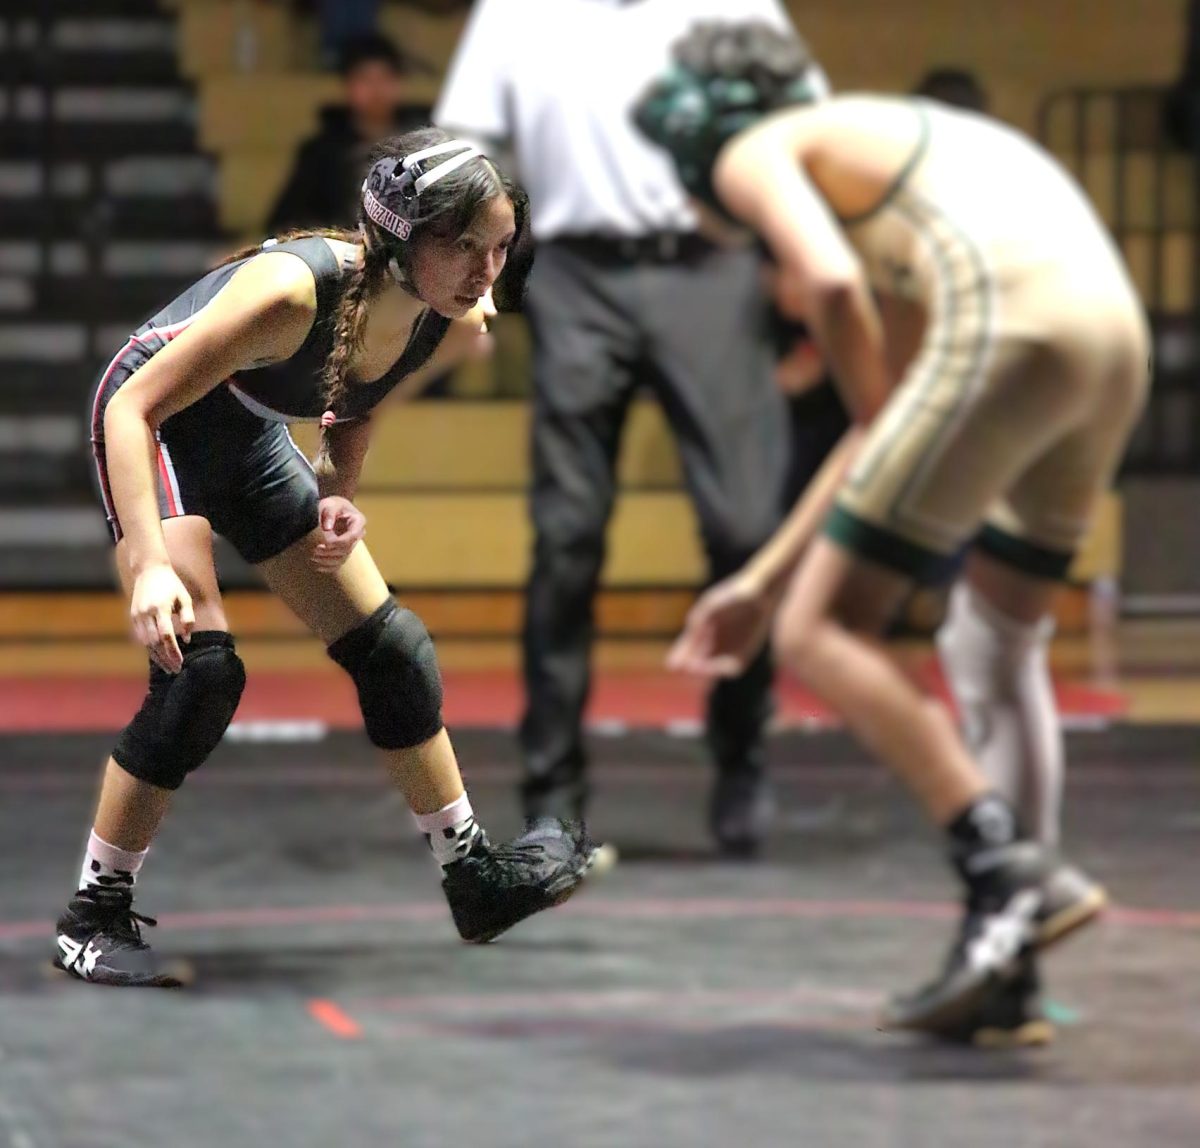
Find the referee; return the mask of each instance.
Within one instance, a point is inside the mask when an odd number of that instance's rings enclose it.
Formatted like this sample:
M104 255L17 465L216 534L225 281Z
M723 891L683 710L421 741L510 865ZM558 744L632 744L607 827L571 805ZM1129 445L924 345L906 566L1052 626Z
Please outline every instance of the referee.
M726 0L476 0L434 116L440 126L512 150L517 173L530 194L538 253L525 308L533 336L532 516L535 538L523 639L527 707L521 726L524 814L532 829L542 817L584 819L588 794L582 720L590 683L593 607L616 488L616 458L629 403L640 385L657 396L676 438L713 580L733 571L770 536L778 520L788 449L786 408L772 381L773 356L758 257L752 247L717 245L703 237L667 157L641 138L630 117L638 97L670 60L671 47L697 21L727 16ZM721 851L737 856L755 853L767 830L772 806L766 779L764 733L771 710L772 666L766 653L739 679L719 683L708 697L705 733L718 771L709 807L711 829ZM779 0L739 0L739 15L791 28Z

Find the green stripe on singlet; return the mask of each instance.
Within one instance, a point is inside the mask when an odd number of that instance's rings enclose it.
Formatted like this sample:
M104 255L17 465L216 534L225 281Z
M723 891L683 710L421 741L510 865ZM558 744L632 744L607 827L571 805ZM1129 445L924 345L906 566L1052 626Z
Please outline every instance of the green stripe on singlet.
M924 157L928 149L931 135L931 124L927 110L922 104L914 101L912 105L918 117L919 135L912 152L900 170L888 186L878 203L865 211L849 216L839 217L840 224L847 227L864 222L877 214L885 208L905 185L909 177Z
M1017 569L1026 574L1048 580L1061 581L1066 578L1074 558L1074 552L1053 549L1013 535L988 523L976 539L975 544L980 550L996 560Z
M913 487L937 458L939 446L955 423L968 395L967 381L977 374L990 343L992 310L989 278L983 256L972 238L930 201L909 187L897 189L885 206L903 218L924 241L935 262L939 290L945 292L944 308L939 327L950 337L936 347L937 355L925 368L924 379L916 384L917 394L913 402L919 405L938 389L946 374L947 343L955 342L956 327L961 323L960 306L967 293L979 298L976 321L979 329L967 363L959 372L964 383L953 388L958 398L944 414L941 428L927 446L924 456L897 494L888 510L887 521L900 529L905 528L902 506ZM850 480L855 490L869 485L880 466L884 465L908 427L902 425L886 438L874 444L869 466ZM963 288L953 282L956 258L965 253L971 269L970 282Z
M823 534L858 557L886 567L923 586L939 585L947 581L957 571L958 553L947 555L927 548L858 517L840 506L835 506L823 526Z
M978 325L967 363L956 372L955 400L943 415L940 428L928 443L921 459L901 488L889 509L889 521L903 526L903 506L914 487L920 484L928 470L937 460L948 432L954 431L960 413L971 396L970 381L978 376L990 344L993 310L989 274L981 252L971 237L928 200L912 194L913 206L899 202L893 207L919 230L925 228L931 242L937 263L939 289L950 283L944 328L952 341L957 333L954 327L965 320L960 314L960 305L966 296L973 295L978 299L978 310L968 321ZM939 349L939 358L931 367L921 388L918 402L937 390L947 371L945 364L947 346L944 342ZM951 279L954 269L951 259L956 250L966 254L971 267L971 280L967 288L958 288ZM940 223L950 230L952 237L940 239L934 235L934 228Z

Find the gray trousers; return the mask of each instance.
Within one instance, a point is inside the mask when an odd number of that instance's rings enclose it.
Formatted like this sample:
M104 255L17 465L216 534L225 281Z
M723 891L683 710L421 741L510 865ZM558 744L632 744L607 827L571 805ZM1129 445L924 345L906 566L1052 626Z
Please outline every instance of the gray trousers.
M523 638L527 707L520 729L525 774L522 792L525 816L583 817L587 798L582 718L589 690L594 597L604 556L606 528L614 502L618 447L630 401L641 384L658 398L677 440L688 489L695 505L712 579L731 573L768 538L778 523L788 449L786 408L772 381L773 354L758 259L754 251L721 251L693 241L679 259L630 262L600 242L565 240L540 246L526 305L534 340L533 479L530 508L536 535ZM709 746L721 771L763 768L763 733L771 712L772 663L765 652L741 678L717 684L709 696L706 725Z

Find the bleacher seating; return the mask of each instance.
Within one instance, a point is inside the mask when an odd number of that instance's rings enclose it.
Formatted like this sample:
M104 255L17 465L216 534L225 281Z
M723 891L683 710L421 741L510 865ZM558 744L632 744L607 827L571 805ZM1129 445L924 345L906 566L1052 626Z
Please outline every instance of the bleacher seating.
M174 20L150 0L57 0L52 7L33 0L13 0L0 12L0 63L6 82L0 93L0 368L4 381L4 419L0 442L0 505L76 506L88 493L84 444L84 405L95 370L151 308L210 263L218 235L213 193L213 162L195 149L192 92L178 74Z
M60 499L75 515L89 501L81 409L95 369L143 313L207 264L216 248L258 235L299 140L315 126L317 109L337 94L337 80L316 70L316 30L272 0L56 0L50 13L35 0L19 0L0 13L0 62L13 80L0 93L0 366L5 372L7 423L0 437L0 485L8 502L43 506ZM1121 125L1125 148L1145 135L1144 148L1126 159L1116 199L1117 118L1109 113L1091 116L1082 135L1068 119L1038 123L1043 101L1054 90L1081 86L1162 85L1178 66L1181 0L1064 0L1059 4L1013 0L985 18L958 0L926 0L919 18L891 0L812 4L796 1L795 18L839 89L906 90L932 65L972 68L989 88L996 114L1031 132L1044 126L1048 143L1081 177L1108 223L1124 225L1121 241L1140 289L1172 310L1195 304L1195 176L1187 156L1154 157L1148 117ZM390 578L413 585L518 586L529 555L524 509L526 413L520 404L415 406L387 415L365 478L368 511L388 528L371 534ZM677 461L660 419L638 409L622 459L624 492L605 576L611 586L692 586L702 568L690 509L679 488ZM383 26L405 50L430 68L409 87L414 103L430 104L463 22L394 2L384 5ZM460 374L456 389L477 397L524 392L528 346L517 319L497 324L498 354ZM17 580L104 577L106 563L89 550L87 559L28 554ZM31 77L35 58L50 69L58 115L48 134ZM1157 249L1151 237L1156 181L1161 176L1166 235ZM35 16L48 20L53 53L34 54ZM42 185L44 147L60 153L49 194ZM401 541L415 534L427 542L419 559ZM236 562L224 567L234 584L246 575Z

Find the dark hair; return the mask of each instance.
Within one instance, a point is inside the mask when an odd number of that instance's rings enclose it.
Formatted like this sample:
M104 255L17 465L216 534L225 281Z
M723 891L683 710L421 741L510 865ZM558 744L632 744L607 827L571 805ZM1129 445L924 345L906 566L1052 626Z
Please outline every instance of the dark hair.
M737 24L717 21L699 22L689 34L675 44L673 55L677 64L703 78L747 82L755 89L761 109L768 110L794 102L796 82L806 77L814 62L808 45L795 32L784 32L763 21L757 20Z
M366 257L350 276L334 317L334 344L324 365L325 407L333 411L346 391L349 359L361 346L366 324L366 304L394 265L405 288L416 296L410 277L414 247L427 238L452 240L465 233L484 204L503 196L510 200L516 223L515 247L521 242L529 220L529 198L487 156L475 156L402 204L385 201L384 205L413 226L405 240L381 228L363 211L359 211L359 229L366 243ZM385 140L372 148L368 173L382 160L397 160L456 138L438 127L423 127ZM524 284L516 289L520 296Z
M988 106L988 97L977 77L972 72L956 68L937 68L928 72L913 90L913 94L936 100L949 105L986 113Z
M348 39L341 47L338 59L338 71L343 78L362 65L370 63L382 63L398 75L408 72L407 62L391 41L384 35L377 33L364 33Z
M529 203L526 194L488 158L477 155L401 204L384 199L384 205L412 225L407 240L387 232L360 210L359 227L367 248L364 260L350 277L334 318L334 345L325 365L323 377L327 408L333 410L345 392L347 367L352 354L360 347L365 329L366 301L380 286L392 266L407 289L415 295L410 276L414 248L425 239L454 240L465 232L485 204L502 196L511 201L515 219L514 254L528 246ZM383 159L400 160L419 151L455 139L450 133L435 127L426 127L384 140L371 151L371 170ZM519 305L533 257L511 259L494 288L494 296L511 310Z
M674 46L674 66L642 95L634 111L635 123L649 139L669 151L682 182L691 194L720 210L711 182L711 170L718 154L726 142L767 115L785 107L810 103L818 97L813 61L807 45L793 34L786 34L761 21L738 23L700 22Z

